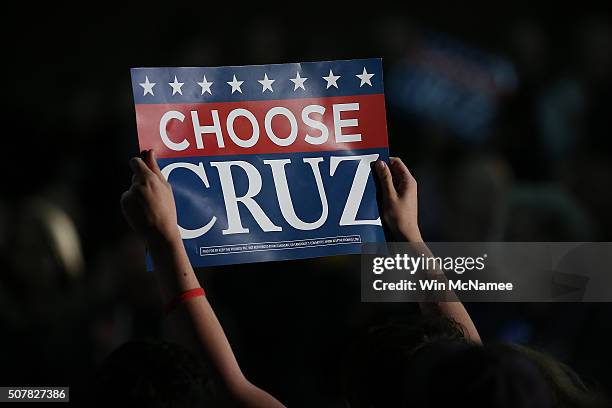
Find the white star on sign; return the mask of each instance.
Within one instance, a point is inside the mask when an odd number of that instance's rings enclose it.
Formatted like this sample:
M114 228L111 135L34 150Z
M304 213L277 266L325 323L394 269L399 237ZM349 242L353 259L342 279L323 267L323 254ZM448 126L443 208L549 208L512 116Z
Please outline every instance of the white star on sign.
M182 92L181 87L182 87L184 83L179 82L175 74L174 82L168 83L172 88L172 95L175 95L176 93L180 93L178 94L182 95Z
M232 87L231 93L233 94L236 91L242 93L241 86L242 85L244 81L238 81L235 75L233 75L233 80L231 81L229 81L226 83Z
M365 66L363 69L363 73L361 74L357 74L356 77L357 77L361 80L360 85L361 88L364 84L368 84L370 86L372 86L372 84L370 80L375 74L371 74L367 73Z
M198 85L201 86L202 90L201 91L201 95L202 95L206 92L207 92L212 95L211 88L211 84L212 86L213 82L207 82L205 75L203 77L203 81L201 82L197 82Z
M258 80L258 81L262 86L262 93L269 89L272 93L273 92L272 85L273 82L275 82L275 80L269 79L268 80L267 73L266 73L263 80Z
M144 91L143 96L145 96L149 93L154 96L153 89L153 87L157 84L149 82L148 77L149 76L145 76L145 82L143 83L139 83L140 86L143 87Z
M329 74L327 77L321 77L327 81L327 84L326 89L328 89L332 86L338 88L337 81L341 76L335 76L332 71L331 68Z
M295 92L298 88L302 88L304 90L305 90L304 83L308 78L301 78L299 72L296 73L296 78L290 78L290 82L291 80L294 84L294 90Z

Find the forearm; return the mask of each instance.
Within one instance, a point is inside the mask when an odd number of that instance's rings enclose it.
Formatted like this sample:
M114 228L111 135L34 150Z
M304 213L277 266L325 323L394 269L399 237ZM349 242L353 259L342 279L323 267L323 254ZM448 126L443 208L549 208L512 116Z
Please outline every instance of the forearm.
M277 400L248 382L242 373L221 326L206 297L202 296L191 297L177 304L172 301L185 292L200 288L200 284L189 261L177 225L177 216L172 189L159 168L153 150L147 150L142 153L142 158L138 157L130 159L130 166L133 170L132 185L121 197L121 206L127 221L147 242L154 265L164 303L174 305L169 318L174 327L173 333L179 342L203 357L207 362L216 384L234 406L243 407L283 407Z
M453 320L461 325L464 330L464 334L466 338L475 343L481 344L481 340L475 325L461 301L460 301L452 291L447 295L456 300L450 301L443 301L421 302L419 304L420 309L423 314L436 314L441 315ZM432 253L425 243L420 239L411 243L411 245L416 252L424 254L427 257L433 257ZM432 273L426 271L429 278L446 279L445 275L440 271L436 271Z
M159 239L149 241L149 248L151 257L153 261L156 276L158 280L163 302L166 303L175 298L178 294L188 290L200 287L200 284L195 274L185 250L183 243L177 231L176 236L168 239Z
M177 310L173 313L172 322L176 327L181 327L189 342L196 341L213 371L213 375L216 380L217 388L221 396L231 402L232 406L254 408L280 408L285 406L268 393L249 382L243 374L220 324L212 308L205 297L199 297L185 303L181 310Z
M211 367L218 376L225 380L234 378L239 371L231 349L220 324L206 297L201 296L187 300L171 311L167 317L168 322L172 327L173 339L195 352L202 355L209 362ZM150 244L150 251L164 304L168 303L181 293L191 289L199 288L200 284L189 261L180 238L175 238ZM219 361L218 356L225 356Z
M428 257L432 256L431 252L422 239L418 225L418 214L417 185L416 181L401 159L391 157L389 167L382 161L377 162L375 168L379 183L382 199L382 218L394 240L401 242L410 242L417 255L423 254ZM443 315L454 320L464 327L466 337L475 342L480 343L480 338L470 316L459 300L448 302L423 302L419 304L423 313L434 313ZM427 278L446 279L442 271L425 271ZM448 294L456 299L452 292Z
M221 325L206 297L201 296L187 300L168 315L168 322L171 326L174 340L198 354L203 356L209 367L221 394L237 406L252 407L283 407L283 405L267 393L253 385L246 379L241 370ZM151 255L153 259L164 303L171 301L177 294L201 286L190 263L180 237L163 243L151 245Z
M477 344L482 344L482 342L478 332L473 322L463 304L459 301L455 301L453 302L423 302L419 303L420 310L424 315L431 314L442 315L460 324L464 331L465 338Z

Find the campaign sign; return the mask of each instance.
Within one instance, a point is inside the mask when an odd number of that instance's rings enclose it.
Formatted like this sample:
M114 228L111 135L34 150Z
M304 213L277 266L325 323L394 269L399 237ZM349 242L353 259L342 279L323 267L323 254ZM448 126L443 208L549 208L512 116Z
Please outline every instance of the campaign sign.
M172 186L177 207L179 229L193 267L359 253L363 242L383 242L384 237L375 197L375 188L371 165L378 159L388 161L388 151L382 65L380 58L355 60L226 67L134 68L131 72L140 150L155 149L162 172Z

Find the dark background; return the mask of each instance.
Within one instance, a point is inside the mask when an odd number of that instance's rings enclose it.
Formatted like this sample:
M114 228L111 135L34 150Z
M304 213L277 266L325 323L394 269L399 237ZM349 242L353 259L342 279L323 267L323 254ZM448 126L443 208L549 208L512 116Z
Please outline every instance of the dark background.
M2 82L5 104L0 215L0 384L5 385L70 385L77 393L101 359L127 339L160 336L161 308L154 277L144 271L144 247L123 222L118 199L131 180L127 160L138 152L129 68L139 66L216 66L369 57L384 57L391 154L402 157L418 179L422 236L431 241L612 241L612 143L611 120L612 24L607 10L580 2L570 6L521 6L509 1L483 5L420 4L404 10L363 2L335 6L293 2L256 9L239 3L225 10L203 2L190 6L141 4L117 9L96 4L42 9L32 5L5 9L2 32L5 73ZM360 304L358 257L333 258L218 268L200 275L247 376L291 406L315 406L336 401L338 356L356 328L391 319L401 319L415 312L414 305ZM589 382L607 390L612 388L610 337L612 333L611 304L467 304L485 341L515 341L548 352L573 367ZM484 92L493 112L484 130L461 132L442 115L420 113L389 96L432 37L451 42L451 62L436 60L428 66L431 72L473 91L473 83L488 79L489 72L470 65L474 52L509 63L515 83L509 89ZM456 96L450 88L437 94L443 106ZM464 120L478 119L483 112L475 109Z

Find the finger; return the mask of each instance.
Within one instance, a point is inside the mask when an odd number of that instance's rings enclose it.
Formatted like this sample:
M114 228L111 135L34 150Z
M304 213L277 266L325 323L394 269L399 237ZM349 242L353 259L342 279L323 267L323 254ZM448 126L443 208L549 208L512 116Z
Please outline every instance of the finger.
M123 214L127 220L128 216L127 210L130 205L130 201L131 197L130 190L126 190L121 196L120 200L120 204Z
M387 200L396 196L397 194L395 188L393 184L392 176L388 167L386 163L382 160L378 160L375 165L375 169L379 182L382 192L383 199Z
M130 199L127 201L133 205L139 204L142 208L146 208L149 204L150 199L150 190L145 184L139 183L141 184L136 184L131 187L128 191L128 198Z
M151 149L145 152L144 160L147 165L152 171L154 173L160 177L163 178L163 176L160 169L156 159L156 155L155 150Z
M125 219L133 230L136 231L135 225L133 221L133 214L137 214L139 212L134 199L135 198L133 194L131 189L122 194L120 201L120 205L122 213Z
M400 158L394 157L390 157L390 167L393 178L399 195L403 194L414 185L417 183L407 167Z
M130 167L140 182L146 179L146 178L154 176L154 174L148 167L141 158L137 157L133 157L135 158L130 159L129 163Z
M142 179L141 172L136 169L135 171L130 159L130 169L131 167L133 173L132 174L131 180L132 186L134 186L142 183L145 181Z

